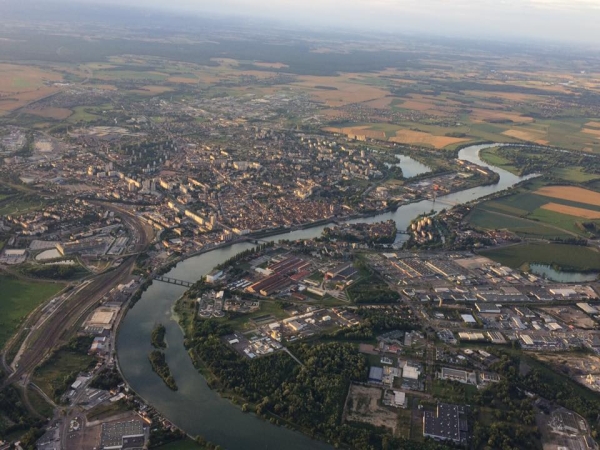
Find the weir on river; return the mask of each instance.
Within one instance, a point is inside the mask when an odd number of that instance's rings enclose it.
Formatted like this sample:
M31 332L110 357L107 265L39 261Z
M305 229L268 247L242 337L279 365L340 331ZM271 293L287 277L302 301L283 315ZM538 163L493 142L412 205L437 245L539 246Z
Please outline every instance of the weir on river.
M208 387L205 379L193 366L188 354L183 345L183 334L171 312L173 305L187 287L164 283L153 283L129 312L120 327L117 342L117 355L122 372L132 389L175 424L191 435L199 435L230 450L257 450L274 449L303 450L308 448L317 450L333 448L327 444L315 441L300 433L268 423L252 414L246 413ZM459 158L490 168L500 174L499 182L494 185L474 188L440 197L436 201L426 200L401 206L397 210L368 218L357 219L349 222L375 222L391 219L396 220L398 230L405 230L412 220L420 214L441 210L455 204L469 202L505 189L525 179L486 164L479 159L479 151L484 148L496 146L501 144L469 146L459 152ZM254 247L253 243L244 242L221 248L184 260L166 274L166 278L180 280L197 280L208 273L217 265L243 251ZM150 336L154 325L159 322L165 325L168 347L165 351L167 362L179 387L179 391L171 391L151 369L147 355L152 349ZM264 238L260 241L296 240L318 237L326 225L314 227ZM400 234L399 239L406 238Z

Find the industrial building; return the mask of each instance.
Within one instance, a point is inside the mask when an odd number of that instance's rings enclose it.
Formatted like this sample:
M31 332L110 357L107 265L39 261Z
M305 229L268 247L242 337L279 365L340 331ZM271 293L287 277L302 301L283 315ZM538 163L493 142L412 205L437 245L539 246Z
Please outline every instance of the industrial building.
M116 450L127 449L132 450L139 449L143 449L145 444L146 436L143 426L143 422L139 420L132 420L126 422L106 423L102 423L100 448L104 450Z
M372 366L370 368L368 380L371 382L378 383L382 383L383 377L383 368L381 367Z
M444 367L442 367L439 378L443 380L447 380L456 381L465 384L469 383L476 384L476 374L473 372L469 372L462 370L455 369Z
M464 406L441 403L439 403L435 412L429 411L425 411L423 419L423 436L432 438L436 440L451 441L459 443L465 440L468 429L465 407Z

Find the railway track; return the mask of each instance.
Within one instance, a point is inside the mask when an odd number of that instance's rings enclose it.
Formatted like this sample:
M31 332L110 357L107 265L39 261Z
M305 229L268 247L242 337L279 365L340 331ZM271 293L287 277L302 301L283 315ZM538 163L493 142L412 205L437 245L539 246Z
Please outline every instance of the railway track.
M5 380L1 388L21 380L27 382L34 370L54 349L67 342L72 332L76 330L79 323L98 303L111 289L127 280L130 276L134 267L136 256L132 255L125 258L117 268L97 275L89 280L87 285L62 304L49 316L38 321L30 332L27 346L21 353L18 364ZM146 248L150 240L151 234L135 216L126 210L110 205L103 205L116 211L122 218L125 224L132 232L136 252L141 252Z

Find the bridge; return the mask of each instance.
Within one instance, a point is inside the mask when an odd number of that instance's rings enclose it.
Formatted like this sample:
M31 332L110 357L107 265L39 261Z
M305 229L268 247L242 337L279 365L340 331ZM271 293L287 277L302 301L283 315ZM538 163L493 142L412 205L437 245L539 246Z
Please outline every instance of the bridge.
M190 287L195 283L191 282L172 278L158 275L154 277L154 280L185 287Z

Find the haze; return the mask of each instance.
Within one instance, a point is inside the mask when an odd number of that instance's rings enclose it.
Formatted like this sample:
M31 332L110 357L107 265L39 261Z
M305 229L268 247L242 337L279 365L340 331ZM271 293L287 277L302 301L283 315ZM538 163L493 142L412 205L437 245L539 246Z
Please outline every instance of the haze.
M600 0L361 0L260 0L223 0L216 2L185 0L174 0L167 3L161 0L110 0L105 3L149 7L199 13L214 13L261 18L275 19L301 26L318 27L326 29L352 28L372 31L422 33L464 37L514 40L529 38L553 41L573 41L596 43L600 37L600 30L596 25L600 20ZM74 0L81 3L97 3L93 0Z

